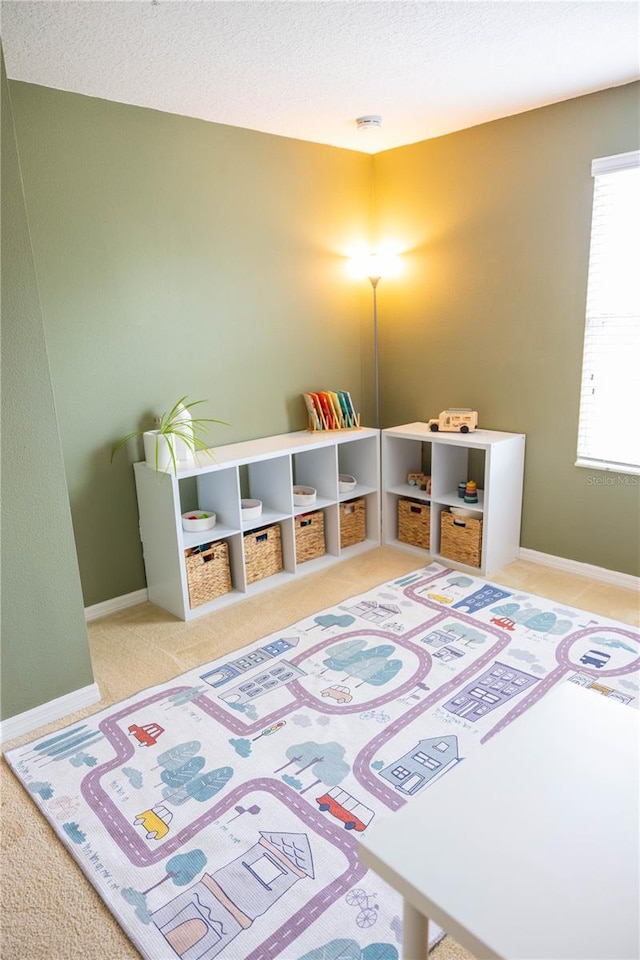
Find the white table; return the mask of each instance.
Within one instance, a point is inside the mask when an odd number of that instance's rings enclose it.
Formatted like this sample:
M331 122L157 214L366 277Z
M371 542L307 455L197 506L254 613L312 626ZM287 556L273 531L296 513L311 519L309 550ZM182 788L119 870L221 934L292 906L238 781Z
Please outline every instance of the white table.
M404 960L425 960L429 917L477 957L507 960L636 960L640 955L640 811L639 806L640 716L637 710L565 681L543 699L400 810L376 825L375 820L360 840L360 859L404 896Z

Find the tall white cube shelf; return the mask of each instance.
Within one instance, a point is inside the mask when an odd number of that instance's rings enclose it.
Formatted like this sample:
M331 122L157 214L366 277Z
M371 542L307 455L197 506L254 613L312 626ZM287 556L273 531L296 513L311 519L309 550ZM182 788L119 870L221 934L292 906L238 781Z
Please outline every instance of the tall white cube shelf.
M446 564L465 565L441 553L441 514L450 507L468 506L480 513L482 518L480 565L468 568L489 575L518 557L520 538L525 442L525 435L483 430L466 434L431 432L426 423L416 422L383 430L381 435L382 451L383 542L425 555L425 551L398 540L398 500L407 499L429 504L431 509L429 555ZM478 503L465 505L458 495L458 483L472 478L469 465L472 458L479 473L484 475L484 487L478 490ZM429 493L407 483L407 473L422 472L425 464L424 472L431 475L431 489Z
M303 574L318 569L380 544L380 431L364 428L358 430L321 433L299 432L238 443L213 449L211 456L199 454L197 465L186 466L175 474L158 472L143 462L134 465L148 594L150 600L185 621ZM185 551L223 540L227 545L232 590L194 607L190 606ZM249 584L245 561L244 534L277 524L281 527L282 571ZM296 559L294 519L301 514L318 510L323 510L326 554L299 564ZM366 540L344 548L340 545L340 503L353 499L364 499L366 507ZM188 509L213 511L218 519L214 528L200 532L185 532L182 527L182 513ZM312 486L317 490L317 501L311 506L293 506L293 484ZM242 520L240 501L243 496L263 501L261 517L251 520ZM338 491L338 474L347 472L357 478L357 487L346 495Z

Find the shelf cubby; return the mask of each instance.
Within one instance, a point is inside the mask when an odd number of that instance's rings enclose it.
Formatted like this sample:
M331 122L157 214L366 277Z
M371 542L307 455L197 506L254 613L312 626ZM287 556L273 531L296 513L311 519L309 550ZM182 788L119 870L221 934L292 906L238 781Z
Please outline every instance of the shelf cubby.
M383 430L381 435L383 519L383 542L424 555L426 551L398 540L398 499L407 499L429 504L431 509L429 555L444 563L456 562L440 553L441 514L451 507L466 506L478 512L482 519L481 559L479 568L469 568L488 574L517 558L519 550L525 443L525 435L483 430L466 434L430 432L426 423L417 422ZM478 503L466 504L458 495L458 484L472 478L485 487L478 489ZM431 476L431 494L407 483L408 472L422 472Z
M298 575L317 570L380 543L379 430L364 428L357 430L326 433L297 432L218 447L209 455L198 455L194 464L180 464L177 475L158 472L144 462L134 464L146 577L149 600L185 621L285 582ZM223 539L228 543L231 591L191 609L185 565L185 550ZM277 524L281 527L282 570L254 582L248 583L244 549L244 534ZM315 510L324 510L326 554L302 563L296 561L294 518ZM339 504L345 499L364 497L366 504L366 540L343 549L340 545ZM196 533L183 531L181 514L192 508L216 513L216 527ZM317 491L316 503L305 507L293 506L293 483L314 487ZM260 499L263 505L261 515L248 521L241 518L241 499ZM338 493L338 476L341 471L358 477L357 489L345 496Z

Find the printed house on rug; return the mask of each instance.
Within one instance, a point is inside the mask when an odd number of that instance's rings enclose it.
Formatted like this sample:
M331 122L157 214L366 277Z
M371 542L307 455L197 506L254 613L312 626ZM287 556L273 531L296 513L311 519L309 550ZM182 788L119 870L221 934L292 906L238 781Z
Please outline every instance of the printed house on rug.
M210 686L216 688L240 676L259 665L277 657L282 653L297 646L298 638L279 638L266 645L221 665L201 676Z
M412 795L437 776L448 770L459 761L458 750L458 739L454 734L441 737L420 740L413 749L380 772L380 776L389 782L402 793Z
M291 886L304 877L314 878L312 855L307 837L302 834L261 832L259 841L241 856L212 874L204 874L200 881L153 913L151 918L178 956L190 960L211 960L233 939L243 930L248 928L257 917L267 912Z
M267 671L252 679L248 680L220 695L220 699L232 705L241 705L266 694L277 687L286 685L296 679L305 676L305 672L286 661L269 667Z
M444 704L444 708L457 715L472 721L478 719L537 682L536 678L526 673L496 661L492 668L470 683L457 695Z
M366 600L356 605L346 608L361 618L376 623L382 623L390 617L400 613L400 607L394 604L386 603L379 603L374 601Z

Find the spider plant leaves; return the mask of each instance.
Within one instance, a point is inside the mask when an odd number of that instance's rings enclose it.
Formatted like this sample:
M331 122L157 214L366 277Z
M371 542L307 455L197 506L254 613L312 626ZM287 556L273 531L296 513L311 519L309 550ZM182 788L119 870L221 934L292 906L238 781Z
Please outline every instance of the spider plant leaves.
M155 451L155 470L160 471L161 442L159 438L164 437L169 459L166 467L162 467L162 472L166 472L171 468L176 476L178 471L178 460L175 449L175 441L181 441L191 454L206 453L213 458L213 453L202 438L201 434L206 433L210 424L229 425L227 421L221 419L195 416L191 416L191 410L206 401L202 399L189 401L186 394L175 402L169 411L164 412L155 431L140 430L129 433L114 445L111 452L111 463L117 454L122 449L132 440L149 432L156 432ZM185 410L189 415L190 419L185 419Z

